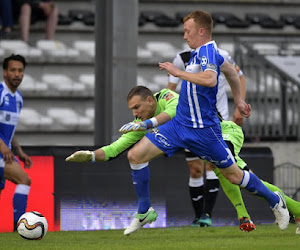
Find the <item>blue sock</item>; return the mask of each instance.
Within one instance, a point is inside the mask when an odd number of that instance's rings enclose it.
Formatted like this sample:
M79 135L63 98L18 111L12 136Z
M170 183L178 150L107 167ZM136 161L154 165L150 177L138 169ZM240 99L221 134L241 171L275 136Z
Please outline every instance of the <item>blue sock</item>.
M26 212L27 202L30 186L22 184L18 184L16 188L15 193L13 199L14 218L14 223L16 223L22 214Z
M25 213L27 204L27 199L28 195L21 194L17 193L16 192L13 198L14 217L14 222L17 222L21 215Z
M132 170L132 174L133 182L138 198L138 213L141 214L146 213L151 205L150 200L150 196L149 185L150 175L149 168L148 166L138 170Z
M243 171L244 173L243 179L241 184L239 185L242 187L243 187L250 192L258 196L262 197L269 203L272 208L279 202L279 199L277 195L273 192L268 189L255 174L251 173L247 171Z

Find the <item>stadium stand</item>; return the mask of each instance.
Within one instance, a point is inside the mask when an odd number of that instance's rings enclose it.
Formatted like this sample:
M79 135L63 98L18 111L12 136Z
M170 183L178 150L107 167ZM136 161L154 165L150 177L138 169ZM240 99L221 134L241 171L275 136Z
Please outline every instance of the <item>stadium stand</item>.
M287 1L283 4L275 1L266 1L262 0L252 1L221 1L216 2L190 0L161 1L139 0L138 40L137 55L138 59L137 84L147 85L151 90L156 91L167 85L166 75L158 70L157 61L171 61L178 52L188 47L183 40L183 26L182 19L188 13L199 7L211 13L215 22L213 39L217 41L219 47L230 52L245 73L248 84L248 99L253 103L253 116L261 117L247 120L245 125L246 139L250 140L259 134L260 140L279 139L283 135L291 139L298 138L300 133L298 127L293 122L297 121L298 114L290 101L286 102L285 94L289 98L299 100L293 92L298 91L298 77L294 69L299 65L293 62L300 52L299 42L297 38L300 34L300 15L295 12L295 7L300 7L300 4L293 1ZM71 108L78 114L91 119L84 125L69 126L68 133L73 134L84 133L91 142L94 114L92 108L94 104L95 77L94 70L95 48L94 30L95 20L95 1L62 0L57 2L60 13L55 42L44 40L44 22L38 22L31 26L31 35L32 41L29 45L17 39L13 40L0 40L0 58L15 53L23 54L29 62L24 81L20 89L24 95L25 101L31 108L38 107L36 111L43 117L50 116L48 108L54 102L56 107ZM290 66L290 71L279 71L277 62L286 62L292 64L292 60L294 66ZM61 131L62 126L54 121L51 131ZM46 126L38 125L36 136L45 131ZM271 114L267 108L274 108L274 114L264 119L264 114ZM272 120L276 125L269 131L265 125L270 127ZM26 131L26 125L20 131L20 135ZM287 118L278 120L278 111L281 117ZM15 29L15 38L18 31L18 25ZM267 106L262 112L261 105ZM226 88L230 96L230 87ZM287 109L285 113L281 112L283 108ZM230 99L231 107L234 101ZM78 143L82 142L81 136Z

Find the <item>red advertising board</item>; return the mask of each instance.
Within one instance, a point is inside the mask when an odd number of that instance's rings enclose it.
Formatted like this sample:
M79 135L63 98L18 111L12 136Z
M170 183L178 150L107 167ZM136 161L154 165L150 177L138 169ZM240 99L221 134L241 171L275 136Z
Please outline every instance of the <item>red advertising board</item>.
M33 165L31 169L25 169L32 181L30 192L28 199L27 211L37 211L43 214L46 218L48 222L48 230L52 231L56 230L54 223L54 156L31 156L32 162L33 160ZM0 232L13 232L13 198L14 192L16 185L10 182L11 181L6 181L5 189L3 189L0 198Z

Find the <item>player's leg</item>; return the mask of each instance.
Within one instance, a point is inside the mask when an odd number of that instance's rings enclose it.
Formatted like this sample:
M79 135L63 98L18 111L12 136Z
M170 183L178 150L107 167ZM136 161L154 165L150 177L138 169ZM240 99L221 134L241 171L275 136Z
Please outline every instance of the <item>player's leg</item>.
M189 169L190 174L189 181L189 189L191 201L194 210L195 216L195 218L191 225L194 226L200 226L200 222L198 222L201 216L203 211L204 197L204 186L203 169L204 165L203 161L198 158L195 154L186 149L185 151L186 159Z
M216 126L210 127L210 131L208 130L204 130L205 135L207 144L204 147L207 159L213 163L219 168L221 173L233 184L239 185L241 187L258 196L265 198L270 205L277 220L279 226L282 230L287 228L289 221L289 214L284 199L280 193L270 191L261 181L255 174L240 169L235 162L235 160L230 150L224 141L221 134L220 127ZM201 156L201 152L199 152L199 156Z
M4 179L8 180L16 184L16 187L13 199L14 219L14 230L16 230L16 225L19 218L26 211L28 196L30 190L31 180L26 172L25 172L17 161L13 161L12 163L8 164L5 165L4 172Z
M282 230L286 229L289 223L289 215L283 195L280 194L280 192L273 192L268 189L255 174L249 172L241 169L234 163L230 167L224 168L220 168L220 171L231 183L236 184L245 189L251 193L260 197L263 197L270 205L276 218L278 225Z
M233 184L228 181L220 172L218 168L215 168L214 172L219 179L221 185L224 192L233 205L236 210L239 222L240 222L240 230L249 232L255 229L255 225L251 220L250 216L248 213L244 203L243 200L239 186Z
M299 202L294 200L288 196L286 194L285 196L287 207L289 211L293 216L294 214L295 219L299 219L300 217L300 204ZM282 193L284 192L281 189L274 185L262 180L262 181L267 188L274 192L277 191L278 191Z
M155 221L157 217L157 213L151 206L150 198L149 181L150 181L149 160L155 157L163 154L163 152L154 145L148 138L144 137L141 141L136 144L133 148L129 150L128 154L128 158L130 165L132 169L132 176L133 182L138 199L138 211L130 225L124 232L125 235L128 235L138 230L146 224Z
M177 135L176 131L180 130L177 124L173 124L173 119L163 125L149 133L138 142L128 153L128 158L130 165L134 172L133 176L133 180L138 198L139 202L139 212L130 225L124 232L126 236L136 231L142 227L147 223L150 223L156 220L157 214L151 206L150 200L149 183L149 170L143 170L148 168L148 162L155 157L166 154L168 156L172 156L176 152L184 148L181 138Z
M211 223L212 211L216 201L219 190L219 187L220 183L218 178L215 174L213 170L215 168L211 163L207 162L205 162L206 174L206 178L204 188L204 208L203 212L199 221L201 226L211 226Z

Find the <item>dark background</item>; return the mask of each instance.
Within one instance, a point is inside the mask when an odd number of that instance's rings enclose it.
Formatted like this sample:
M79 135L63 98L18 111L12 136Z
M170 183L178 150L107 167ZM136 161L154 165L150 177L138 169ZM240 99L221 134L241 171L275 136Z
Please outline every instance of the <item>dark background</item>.
M55 159L55 171L54 175L55 183L54 193L55 199L55 219L59 221L59 205L61 199L80 199L84 198L91 199L100 199L115 201L131 201L135 202L137 200L131 177L131 170L127 160L125 152L115 159L108 162L94 163L69 163L65 162L65 158L73 152L83 148L77 147L24 147L24 150L30 155L53 155ZM177 222L185 219L190 222L194 219L194 214L189 196L189 190L188 185L189 177L189 173L183 152L179 152L170 158L162 157L153 160L150 164L151 180L150 179L151 199L154 200L165 201L167 212L167 225L173 225ZM243 148L240 156L247 162L249 167L256 173L259 178L272 183L273 181L273 157L270 148ZM255 223L266 222L274 222L274 218L267 202L252 195L243 190L243 197L248 211L252 219ZM228 199L220 188L216 204L213 213L213 221L225 221L236 224L237 220L236 211ZM92 150L96 148L84 148Z

